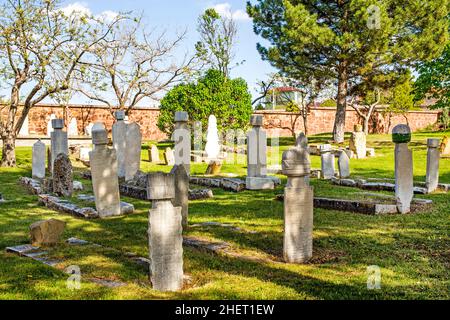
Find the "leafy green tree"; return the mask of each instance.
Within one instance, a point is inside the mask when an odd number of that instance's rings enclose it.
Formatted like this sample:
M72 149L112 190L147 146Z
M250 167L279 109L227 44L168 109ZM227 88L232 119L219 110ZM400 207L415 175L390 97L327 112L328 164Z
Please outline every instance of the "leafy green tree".
M431 108L442 109L442 114L441 121L445 128L450 127L450 121L449 117L450 111L450 44L448 44L445 49L442 55L436 59L430 62L423 63L418 67L419 76L414 85L415 99L416 101L425 99L426 98L433 98L437 100L435 104L431 106Z
M168 92L165 97L161 100L160 110L160 115L158 119L158 128L170 136L174 130L173 123L174 115L176 111L186 111L189 115L190 121L201 121L203 128L207 128L208 118L212 113L217 117L219 130L236 129L243 129L248 125L250 117L252 113L251 98L247 84L242 78L233 79L229 79L219 70L211 69L195 83L187 83L178 85Z
M337 108L333 133L335 142L343 142L347 101L352 87L359 84L365 76L373 78L378 74L391 73L403 74L410 66L414 66L419 61L426 61L439 55L448 38L448 0L335 0L331 1L309 0L258 0L256 4L247 3L247 11L253 19L255 33L261 36L270 43L266 46L258 44L258 49L263 58L267 60L283 74L296 79L302 79L311 75L319 81L323 79L335 81L338 89L336 101Z

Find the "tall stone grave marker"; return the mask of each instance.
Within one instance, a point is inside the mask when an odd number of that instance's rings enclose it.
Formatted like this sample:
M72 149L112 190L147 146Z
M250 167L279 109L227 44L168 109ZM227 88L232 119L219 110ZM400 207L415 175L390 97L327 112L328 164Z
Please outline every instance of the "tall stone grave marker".
M77 119L73 117L69 123L68 128L68 136L78 136L79 134L78 130L78 126Z
M215 116L211 114L208 120L208 124L206 142L205 148L206 160L208 163L211 161L217 160L219 156L220 150L219 138L217 124L217 120Z
M32 177L35 178L39 179L43 179L45 178L46 170L46 147L44 143L42 143L40 139L33 145L32 152Z
M148 175L148 197L152 202L152 208L149 212L149 227L148 232L150 259L151 260L150 267L151 281L154 289L160 291L176 291L181 289L183 285L183 252L182 221L181 208L173 206L172 201L175 196L175 180L173 174L158 173L153 173Z
M172 169L170 173L174 175L175 181L175 197L172 202L175 207L182 207L181 215L182 213L182 225L185 229L188 225L188 212L189 190L189 177L184 166L176 164Z
M149 151L149 161L152 163L159 163L160 161L159 151L156 145L151 145Z
M395 192L398 211L403 214L410 212L411 202L413 198L413 160L412 151L408 149L408 144L411 140L411 133L410 129L407 125L401 124L393 128L392 135L395 146Z
M28 136L29 134L29 119L28 114L25 118L21 128L19 132L18 136Z
M112 127L112 132L113 146L116 151L117 160L118 164L118 174L119 178L125 178L125 156L127 148L126 143L127 125L124 120L125 118L125 112L121 110L114 112L116 120Z
M252 115L250 121L253 128L248 132L247 139L247 168L246 189L253 190L272 189L274 188L274 184L273 180L267 177L267 137L265 131L261 128L263 124L263 115Z
M366 138L366 136L362 129L362 125L355 125L354 131L351 136L350 143L350 150L354 152L356 158L359 159L363 159L367 157Z
M328 180L333 178L335 175L335 157L332 151L332 149L331 145L327 144L320 146L321 158L321 166L322 174L323 178Z
M180 111L175 113L175 129L174 133L175 151L175 165L183 165L187 174L190 175L191 146L191 134L189 129L188 124L189 117L187 112Z
M340 153L338 160L339 174L341 179L344 179L349 177L350 175L350 159L347 154L343 149Z
M68 139L67 132L63 132L64 123L62 119L53 119L52 124L53 132L51 132L51 161L50 166L53 173L54 169L54 162L59 154L68 155Z
M89 154L89 159L91 168L93 189L95 197L95 202L97 211L100 217L103 218L111 216L116 216L121 214L120 199L118 177L118 168L116 150L108 148L108 135L105 127L101 124L95 124L92 131L92 141L94 145L94 149Z
M47 136L50 137L51 137L51 133L53 132L53 127L52 120L56 119L56 115L55 114L51 114L50 116L50 120L48 121L47 128Z
M427 159L426 182L427 193L432 193L437 189L439 181L439 168L440 150L439 152L440 140L438 139L428 139L427 143L428 147Z
M310 175L310 162L308 150L301 145L302 139L298 139L295 147L283 153L282 164L282 172L288 179L285 189L284 196L284 238L283 251L285 261L291 263L305 263L312 257L313 207L313 190L304 178Z
M58 155L53 163L53 173L52 177L53 177L52 181L53 191L56 195L67 197L71 197L73 193L73 168L71 162L67 154L60 153Z
M141 156L141 151L142 135L140 130L140 126L136 123L127 124L126 135L126 142L125 165L125 180L128 181L132 180L140 168Z

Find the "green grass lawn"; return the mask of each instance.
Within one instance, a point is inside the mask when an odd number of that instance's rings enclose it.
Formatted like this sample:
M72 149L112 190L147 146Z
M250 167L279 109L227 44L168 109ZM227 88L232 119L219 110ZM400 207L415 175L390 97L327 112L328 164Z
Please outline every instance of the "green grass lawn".
M372 216L318 209L314 210L314 256L310 264L298 265L282 263L283 219L283 204L273 198L284 190L282 186L273 191L232 193L214 189L215 198L190 202L189 215L190 224L212 221L226 223L240 228L240 231L222 227L205 227L191 228L186 234L212 240L229 242L234 253L261 258L252 262L239 257L212 254L205 251L189 248L184 248L184 271L192 278L183 291L176 293L159 293L150 288L147 270L125 258L124 253L133 252L141 256L149 255L146 236L150 203L127 198L122 200L135 204L136 214L102 220L84 220L60 214L38 205L36 196L28 195L17 183L19 176L31 176L31 148L18 148L18 169L0 169L0 191L9 202L0 205L0 299L449 299L450 280L450 195L442 193L419 197L433 200L435 205L426 212L408 215ZM54 217L67 222L64 238L77 237L105 246L101 248L93 246L76 247L63 245L48 250L52 257L65 260L55 269L28 259L5 253L4 247L29 243L28 228L33 222ZM352 176L394 178L393 146L389 135L373 135L368 138L368 145L376 148L377 157L351 161ZM441 137L443 133L415 133L410 147L414 150L414 173L416 181L424 181L426 169L426 137ZM81 290L72 291L66 288L67 275L63 270L70 265L80 265L83 280L94 278L121 281L128 285L117 288L108 288L84 280ZM362 190L334 186L325 181L311 180L317 196L360 198ZM380 266L382 274L381 290L368 290L366 268L372 265ZM223 172L246 176L245 156L239 156L240 165L224 164ZM141 167L143 171L170 171L169 167L149 164L146 145L142 150L143 158ZM441 159L440 182L450 183L450 159ZM330 139L332 135L319 135L310 138L310 143L323 143ZM192 164L192 174L204 173L206 164ZM281 152L293 144L293 139L285 138L280 140ZM320 157L312 156L312 168L320 168ZM92 193L90 182L82 180L87 190L82 193ZM78 179L82 165L75 163Z

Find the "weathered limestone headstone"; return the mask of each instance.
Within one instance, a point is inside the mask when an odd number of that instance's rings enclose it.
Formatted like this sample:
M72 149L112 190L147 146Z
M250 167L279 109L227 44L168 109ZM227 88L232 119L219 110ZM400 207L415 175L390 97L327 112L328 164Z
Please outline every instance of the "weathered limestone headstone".
M33 246L50 245L55 245L59 243L65 227L66 223L62 221L54 219L49 220L36 222L30 226L30 231L31 243Z
M321 153L321 163L322 177L327 180L332 179L335 175L335 157L332 151L332 149L331 145L327 144L323 145L322 144L319 148Z
M19 132L18 136L25 137L29 135L29 118L30 117L26 116L21 128Z
M440 140L438 139L428 139L427 143L428 147L427 159L426 182L427 193L432 193L438 188L439 180L439 164L440 154L439 150Z
M68 136L78 136L79 134L78 130L78 126L77 119L73 117L69 123L68 128Z
M441 157L450 157L450 139L446 136L445 135L441 143L440 147L440 151Z
M42 143L40 139L33 145L32 152L32 177L35 178L39 179L43 179L45 178L46 170L46 147L44 143Z
M180 111L175 113L175 126L174 137L175 147L174 151L175 155L175 165L183 165L185 169L187 174L190 175L191 141L191 133L189 129L188 124L189 117L187 112Z
M56 195L67 197L71 197L73 193L73 176L72 178L73 170L72 165L69 158L66 154L60 153L56 158L53 164L53 177L52 181L53 191Z
M53 132L53 126L52 122L55 118L56 120L56 116L55 114L51 114L50 116L50 120L48 121L47 128L47 136L50 137L51 137L51 133Z
M218 134L217 121L216 117L214 115L210 115L209 119L208 120L208 125L206 141L205 150L206 158L206 162L208 162L208 164L211 160L215 160L218 159L220 151L219 136Z
M171 166L175 165L175 158L174 151L169 147L167 147L164 153L165 164L169 166Z
M181 215L182 213L182 225L185 229L188 225L188 212L189 190L189 177L184 166L176 164L172 169L170 173L174 175L175 181L175 197L172 202L175 207L182 207Z
M410 129L407 125L401 124L394 127L392 133L393 141L395 144L395 192L398 211L403 214L410 212L411 203L414 194L413 189L413 160L412 151L408 149L408 144L411 140L411 133Z
M89 154L92 150L91 148L85 147L81 147L79 150L79 159L82 161L89 161Z
M247 139L247 168L246 189L253 190L272 189L274 188L274 184L273 180L267 177L267 137L265 131L261 128L263 124L263 115L252 115L250 121L253 128L248 132Z
M126 148L124 164L125 164L125 180L128 181L132 180L140 168L141 156L141 151L142 135L140 130L140 126L136 123L127 124L126 135Z
M156 145L151 145L149 151L149 161L152 163L159 163L160 161L159 151Z
M338 159L338 163L340 178L343 179L348 178L350 175L350 160L346 152L342 150Z
M91 123L87 125L84 130L85 131L85 135L89 137L93 136L92 135L92 129L94 125L95 124Z
M152 202L152 208L149 212L149 228L148 232L150 259L151 260L150 267L151 281L154 289L160 291L176 291L181 289L183 285L183 252L182 221L181 208L173 206L171 201L175 198L175 180L173 174L158 173L153 173L148 175L148 197Z
M116 151L117 158L118 164L118 174L119 178L125 178L125 156L127 148L126 143L127 125L124 120L125 118L125 112L121 110L115 112L115 116L116 120L112 127L112 134L113 146Z
M54 162L59 154L69 155L68 146L68 138L67 133L63 131L64 123L62 119L53 119L52 122L53 132L51 132L51 162L50 162L52 173L54 166Z
M304 139L298 139L295 147L283 153L282 164L282 173L288 177L284 195L284 240L283 251L285 261L291 263L305 263L312 257L313 247L312 249L313 215L313 188L309 186L305 179L310 173L310 162L308 150L301 144Z
M350 143L350 149L354 152L357 159L363 159L367 157L366 142L366 136L364 132L362 130L362 126L360 125L355 125L354 131L351 136Z
M121 214L119 187L118 176L118 169L117 158L115 149L111 149L107 146L108 142L108 137L106 129L101 124L97 124L93 127L92 134L92 141L94 145L94 149L89 154L89 158L92 176L92 182L95 199L96 208L100 218L103 218L111 216L116 216Z

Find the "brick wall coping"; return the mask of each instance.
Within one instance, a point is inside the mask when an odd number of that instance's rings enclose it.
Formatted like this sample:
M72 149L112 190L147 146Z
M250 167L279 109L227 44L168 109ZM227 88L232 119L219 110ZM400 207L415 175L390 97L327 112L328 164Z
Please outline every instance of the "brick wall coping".
M100 105L80 104L70 104L66 106L59 104L39 104L32 107L35 108L64 108L66 107L74 109L79 108L85 108L104 109L108 109L110 108L106 105ZM141 110L156 111L160 111L160 108L156 107L144 107L140 106L142 107L133 107L132 110ZM117 107L113 107L113 109L117 109ZM21 108L24 105L20 105ZM5 104L0 104L0 105L4 105Z
M254 113L263 114L278 114L285 115L296 114L300 114L297 112L290 112L282 110L255 110ZM411 110L406 113L429 114L437 114L441 113L441 110L436 110L427 109L423 110ZM324 111L335 111L336 109L337 108L325 107L312 107L314 108L310 108L310 110ZM384 108L377 108L376 110L381 112ZM347 111L354 111L353 109L349 108L348 107Z

